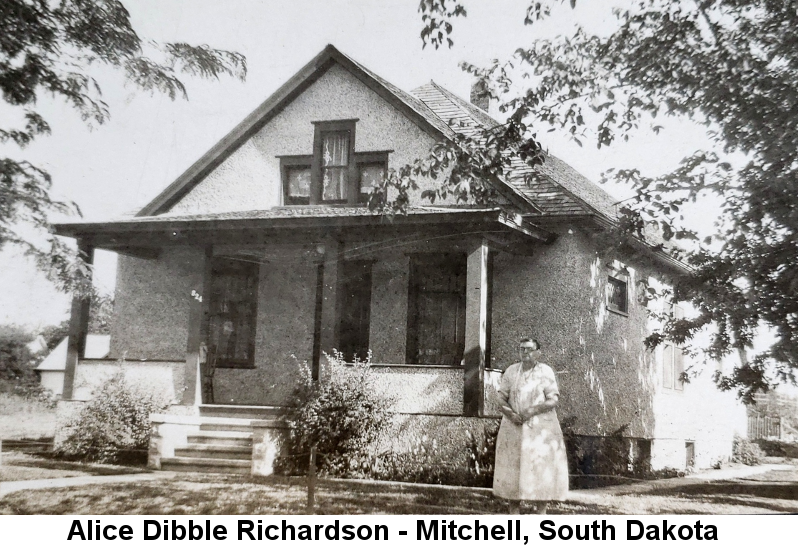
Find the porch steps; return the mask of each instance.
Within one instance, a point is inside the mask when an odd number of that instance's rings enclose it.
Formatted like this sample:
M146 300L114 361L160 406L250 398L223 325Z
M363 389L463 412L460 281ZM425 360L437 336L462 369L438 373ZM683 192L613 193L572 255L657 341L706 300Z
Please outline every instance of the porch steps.
M243 475L250 473L252 465L251 457L248 459L229 459L186 457L161 458L161 469L169 471L197 472L216 473L239 474Z
M276 424L283 423L278 418L283 410L272 407L201 405L200 410L200 420L199 431L188 435L186 445L175 449L175 457L161 457L161 470L235 474L250 474L252 467L252 421L272 421Z
M197 443L193 443L184 448L175 448L175 457L204 458L219 460L251 460L252 454L252 449L251 444L247 445L213 444ZM228 441L237 439L227 439Z
M278 419L284 412L286 408L275 406L260 406L203 404L199 406L199 410L200 416L205 417L240 418L247 419Z

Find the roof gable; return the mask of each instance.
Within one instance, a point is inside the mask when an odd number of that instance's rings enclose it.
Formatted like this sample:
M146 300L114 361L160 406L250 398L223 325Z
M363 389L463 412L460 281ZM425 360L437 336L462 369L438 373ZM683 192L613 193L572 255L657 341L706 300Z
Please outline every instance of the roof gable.
M291 78L204 155L147 205L138 212L137 216L159 215L167 211L270 121L287 107L291 102L320 78L336 64L342 67L426 132L438 139L454 137L453 131L420 100L392 85L329 44L325 49Z
M324 49L148 204L138 212L137 216L159 215L168 211L301 94L316 82L336 64L342 67L423 130L437 140L454 138L455 132L472 136L499 123L479 108L432 82L408 93L400 89L341 52L329 44ZM505 177L495 179L504 195L525 210L545 216L565 216L597 213L610 219L617 218L614 198L568 165L552 155L548 155L543 165L531 168L519 158L512 159L513 171Z

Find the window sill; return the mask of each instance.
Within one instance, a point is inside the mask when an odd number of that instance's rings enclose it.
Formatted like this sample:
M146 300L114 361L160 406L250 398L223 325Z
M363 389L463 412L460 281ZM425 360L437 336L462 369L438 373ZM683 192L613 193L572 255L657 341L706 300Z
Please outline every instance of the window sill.
M629 317L629 313L609 306L606 306L606 310L615 314L625 317Z

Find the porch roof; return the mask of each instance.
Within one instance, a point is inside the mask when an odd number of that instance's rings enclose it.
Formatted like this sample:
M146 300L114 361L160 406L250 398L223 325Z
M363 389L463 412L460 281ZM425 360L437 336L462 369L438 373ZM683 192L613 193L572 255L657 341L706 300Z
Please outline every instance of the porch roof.
M262 210L184 215L165 215L124 218L105 221L60 223L55 225L56 234L90 240L95 246L102 247L106 244L112 247L116 237L151 235L153 244L160 244L164 235L175 236L179 233L206 233L210 231L240 231L263 230L267 231L328 230L383 227L388 228L468 224L487 227L492 225L522 235L537 242L548 243L554 239L554 233L543 229L517 215L498 207L411 207L406 214L387 215L361 207L321 206L285 206Z

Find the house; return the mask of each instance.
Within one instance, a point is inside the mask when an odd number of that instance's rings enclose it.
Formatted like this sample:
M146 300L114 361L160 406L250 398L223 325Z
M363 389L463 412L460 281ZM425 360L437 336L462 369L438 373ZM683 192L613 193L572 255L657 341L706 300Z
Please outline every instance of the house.
M62 398L64 383L64 376L67 354L68 338L64 337L58 344L41 362L35 369L43 387L51 392L55 399ZM88 334L86 338L86 345L82 360L87 361L95 359L103 360L108 357L110 342L110 335Z
M514 172L492 181L501 197L493 207L423 202L419 194L434 183L422 180L406 215L383 217L364 208L363 195L384 172L425 156L435 143L453 138L456 132L497 124L483 110L431 82L408 94L329 45L134 217L103 222L58 224L58 234L76 238L81 252L89 261L96 247L120 253L109 362L169 393L173 403L168 413L156 417L150 464L157 467L193 467L203 458L192 451L215 443L207 433L246 431L254 437L252 471L266 473L280 430L272 417L292 391L297 359L309 363L317 375L327 353L336 348L349 357L370 351L381 386L396 398L397 432L392 442L399 447L421 434L435 437L456 453L467 431L476 432L497 413L494 395L501 369L517 360L518 339L532 334L541 341L547 362L559 373L561 389L560 419L575 439L589 442L622 429L632 452L659 467L684 468L688 462L706 464L731 453L733 401L712 409L706 420L700 414L711 398L678 378L685 357L673 346L651 352L642 343L650 327L645 291L648 281L684 272L685 266L664 253L641 245L618 257L601 255L601 236L616 220L615 199L553 155L534 171L516 159ZM99 364L82 359L88 309L84 300L73 302L62 414L82 404L76 397ZM225 462L230 467L250 467L234 458ZM238 455L250 452L244 441Z

